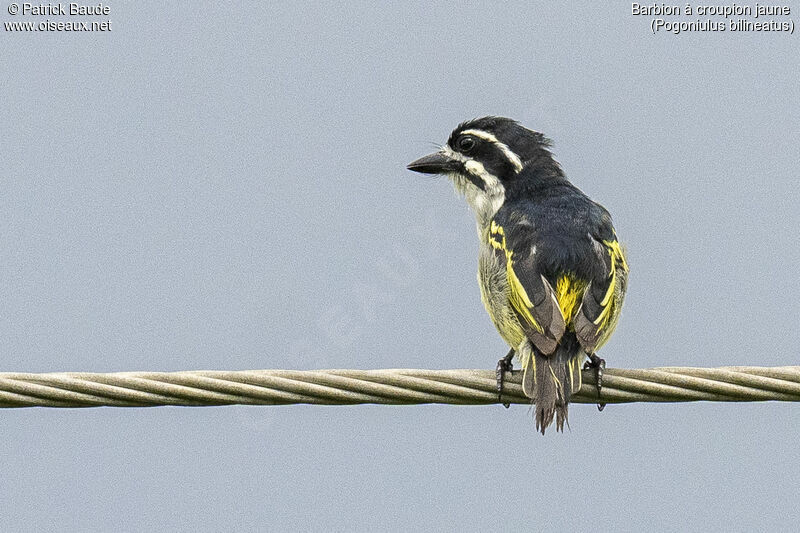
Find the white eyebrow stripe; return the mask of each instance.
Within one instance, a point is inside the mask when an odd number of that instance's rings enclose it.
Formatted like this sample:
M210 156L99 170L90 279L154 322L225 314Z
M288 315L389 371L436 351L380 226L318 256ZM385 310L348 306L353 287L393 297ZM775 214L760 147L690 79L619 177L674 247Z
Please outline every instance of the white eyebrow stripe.
M483 130L469 129L461 132L462 135L470 135L492 143L496 145L514 167L517 173L521 171L523 167L521 160L518 155L513 152L506 144L501 142L492 134Z

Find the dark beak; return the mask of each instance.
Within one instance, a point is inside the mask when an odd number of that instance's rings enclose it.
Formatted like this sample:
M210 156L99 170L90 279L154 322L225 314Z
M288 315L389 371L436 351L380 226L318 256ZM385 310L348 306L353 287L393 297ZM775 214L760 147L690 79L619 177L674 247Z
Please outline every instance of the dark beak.
M455 171L458 167L458 161L449 158L443 154L438 152L423 157L407 165L407 168L412 171L428 174L440 174Z

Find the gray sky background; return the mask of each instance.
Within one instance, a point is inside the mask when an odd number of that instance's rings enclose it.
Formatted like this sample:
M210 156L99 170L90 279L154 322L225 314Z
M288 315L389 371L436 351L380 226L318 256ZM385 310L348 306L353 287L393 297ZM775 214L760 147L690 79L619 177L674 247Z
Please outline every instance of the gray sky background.
M611 366L797 365L800 327L798 168L800 137L800 37L796 34L650 33L650 17L632 17L630 2L531 3L253 3L241 9L222 2L110 2L111 33L12 33L0 30L0 251L0 370L32 372L276 368L492 368L507 349L483 311L475 278L477 242L472 214L446 181L409 173L404 164L427 153L464 119L487 114L509 115L553 138L555 153L573 182L612 212L633 272L620 329L602 353ZM5 410L0 415L3 529L18 531L273 530L640 530L795 530L799 515L798 405L773 403L733 405L699 403L682 405L573 406L570 432L539 436L527 407L249 407L58 410ZM3 2L0 22L43 19L9 15Z

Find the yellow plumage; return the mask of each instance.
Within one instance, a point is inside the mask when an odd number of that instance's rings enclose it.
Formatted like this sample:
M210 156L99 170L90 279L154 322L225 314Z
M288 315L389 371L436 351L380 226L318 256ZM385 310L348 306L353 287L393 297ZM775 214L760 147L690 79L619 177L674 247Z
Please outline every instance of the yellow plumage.
M572 321L579 307L587 285L586 281L574 278L568 274L563 274L558 277L555 289L556 297L567 327L568 328L572 326Z
M593 353L610 335L618 320L627 281L627 265L608 212L570 183L548 149L550 143L542 134L526 129L513 120L501 117L484 117L459 124L440 151L412 162L408 168L421 173L448 175L475 212L481 244L479 254L478 277L483 303L499 333L512 349L498 364L498 390L502 391L502 372L510 368L511 359L516 353L524 368L523 391L536 404L536 426L543 431L555 419L558 429L563 429L571 395L580 388L582 360L588 355L597 366L602 360Z

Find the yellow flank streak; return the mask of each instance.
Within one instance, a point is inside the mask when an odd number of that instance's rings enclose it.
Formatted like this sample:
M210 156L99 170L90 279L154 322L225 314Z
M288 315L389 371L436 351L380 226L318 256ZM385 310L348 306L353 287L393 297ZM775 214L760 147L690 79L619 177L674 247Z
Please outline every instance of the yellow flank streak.
M621 264L622 268L626 271L628 270L628 266L621 246L618 241L614 240L615 241L603 241L603 242L609 250L612 259L617 259Z
M543 329L533 317L530 310L533 306L522 284L513 269L512 252L506 249L507 261L507 276L509 284L509 301L516 311L533 327L540 333L543 333Z
M608 317L610 316L610 311L613 305L606 305L598 316L593 323L598 326L598 330L602 330L605 326L607 322Z
M539 333L543 333L543 327L535 320L530 311L533 305L522 284L515 272L513 266L513 252L507 248L506 239L503 227L492 220L490 224L490 230L489 243L496 249L504 251L506 256L506 272L509 290L509 301L512 306L522 317L531 326Z
M616 264L615 259L612 258L611 263L611 279L606 293L603 299L600 303L601 306L606 306L610 300L612 295L613 295L616 283Z
M609 286L603 299L600 303L603 309L593 323L598 326L598 331L606 327L610 319L614 314L612 311L616 304L613 298L616 290L617 274L617 267L622 268L625 272L629 269L619 241L603 241L608 250L610 257L610 277Z

